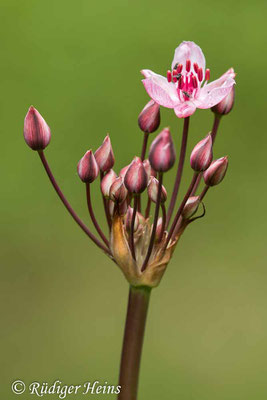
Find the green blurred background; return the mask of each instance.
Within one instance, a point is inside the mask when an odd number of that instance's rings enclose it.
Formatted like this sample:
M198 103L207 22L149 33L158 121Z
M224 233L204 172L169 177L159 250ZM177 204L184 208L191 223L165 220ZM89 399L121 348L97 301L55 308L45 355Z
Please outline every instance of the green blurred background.
M84 189L76 174L76 163L86 150L100 145L106 133L110 133L116 157L116 172L140 152L142 135L137 126L137 115L148 100L141 81L140 68L150 68L164 75L172 60L174 49L182 40L193 40L203 48L213 80L232 66L237 70L236 104L233 112L222 120L214 156L229 155L230 163L227 177L222 185L211 190L206 200L207 213L205 218L192 225L183 236L161 284L152 294L142 362L139 399L144 400L180 399L187 400L264 400L267 395L267 326L266 209L266 135L264 122L266 83L266 1L175 1L161 2L149 1L30 0L24 1L0 0L1 88L0 105L1 127L1 321L1 399L11 400L16 398L9 386L14 379L52 383L57 379L69 384L98 380L116 384L126 308L128 286L121 273L87 238L67 214L50 185L36 154L25 145L22 133L23 119L31 103L39 110L51 127L52 139L46 154L55 175L70 202L81 216L88 221ZM209 110L198 110L191 119L189 149L210 130L213 116ZM180 143L182 121L177 119L172 110L163 109L161 126L170 126L176 143ZM93 199L100 221L105 223L96 183ZM191 175L187 156L186 172L183 181L183 192ZM166 189L170 190L174 171L166 179ZM67 398L79 400L86 396L79 395ZM97 399L116 397L98 394ZM20 399L28 399L30 394L22 394Z

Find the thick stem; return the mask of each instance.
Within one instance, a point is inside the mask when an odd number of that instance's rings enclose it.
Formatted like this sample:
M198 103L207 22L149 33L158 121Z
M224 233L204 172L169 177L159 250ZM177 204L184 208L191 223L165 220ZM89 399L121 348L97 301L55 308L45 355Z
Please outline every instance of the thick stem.
M90 185L89 183L86 183L86 193L88 209L91 219L96 229L96 230L106 245L108 247L109 247L109 243L106 237L100 227L96 219L93 209L91 200Z
M219 125L221 118L221 116L216 114L214 116L214 120L212 129L211 133L212 143L214 144L216 137ZM202 172L198 177L191 194L191 196L194 196L198 188L201 181L202 176Z
M91 232L86 226L83 222L78 216L68 202L63 193L59 187L54 177L46 159L43 151L39 151L38 153L45 169L48 176L56 192L63 203L73 218L76 222L81 228L90 238L94 243L106 253L110 256L111 256L111 254L110 250L103 245Z
M144 161L146 153L147 146L149 134L148 133L144 133L143 142L141 153L141 157L140 157L142 161Z
M173 191L170 202L168 212L167 211L166 229L168 226L170 221L175 205L181 181L184 163L185 159L187 142L189 126L189 117L184 118L184 125L183 129L182 140L179 159L176 176Z
M137 398L138 381L141 357L144 334L151 290L151 288L145 287L130 287L127 314L124 335L120 369L119 386L121 386L121 390L117 400L136 400Z
M212 139L212 143L214 144L218 130L219 124L221 119L221 115L219 115L215 114L214 117L214 121L211 134Z
M187 201L190 196L191 193L197 179L198 175L199 174L195 172L193 176L192 180L185 196L177 212L171 227L169 231L168 235L163 251L163 253L166 249L170 240L171 239L175 229L180 216Z
M156 233L158 217L159 216L159 212L161 201L162 184L163 178L163 174L161 173L159 173L159 183L158 188L157 199L155 209L154 219L152 232L151 234L150 241L148 249L145 260L144 261L142 266L141 271L144 271L146 268L153 249Z
M199 197L199 201L201 202L205 196L210 187L211 186L206 185L202 191L202 192Z
M134 204L132 218L131 222L130 237L130 241L129 243L133 259L136 260L135 252L134 239L134 227L136 215L138 203L138 197L139 196L135 195L134 200Z

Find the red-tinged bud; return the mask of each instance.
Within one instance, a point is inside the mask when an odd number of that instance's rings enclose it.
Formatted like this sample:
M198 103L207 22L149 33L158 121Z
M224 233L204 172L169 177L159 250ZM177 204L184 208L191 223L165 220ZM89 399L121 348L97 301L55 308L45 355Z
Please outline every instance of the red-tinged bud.
M143 192L146 189L148 181L147 173L146 172L143 163L139 157L135 157L129 167L124 178L124 183L126 187L130 193L138 194Z
M102 172L105 172L109 170L113 167L115 161L112 147L109 135L107 135L104 140L102 144L95 152L95 157L99 167Z
M49 143L51 138L51 134L50 129L46 122L38 111L32 106L29 109L24 121L24 138L27 144L31 149L36 150L44 150Z
M127 200L124 200L123 202L119 204L118 211L119 215L123 216L126 215L128 207L128 205Z
M147 191L148 191L148 195L151 201L155 203L157 202L158 190L159 186L159 182L155 177L151 177L149 181ZM167 197L167 192L164 186L162 184L161 195L161 203L163 203L166 201Z
M133 208L129 206L128 207L127 212L125 218L125 226L128 233L131 231L131 226L133 214ZM137 212L136 214L134 224L134 232L138 229L139 223L139 216Z
M228 160L227 156L216 160L212 162L208 169L204 172L203 177L206 184L206 185L210 186L214 186L219 184L223 179L226 173L228 166Z
M92 150L88 150L78 163L77 168L78 174L80 178L83 182L90 183L92 183L97 177L99 173L99 168L94 156Z
M110 188L113 183L117 177L116 173L111 169L106 173L101 182L101 191L104 197L109 198L109 196Z
M209 134L195 146L191 154L190 161L191 166L194 171L199 172L204 171L208 168L212 161L213 156L212 149L212 139L210 134Z
M115 179L110 188L109 196L111 200L118 203L122 203L126 198L128 193L126 188L121 177L119 177Z
M229 94L219 103L210 109L213 111L213 112L219 115L225 115L229 113L232 109L234 105L235 95L235 90L234 86L233 86Z
M166 172L174 165L176 156L173 142L169 128L165 128L154 140L151 145L149 153L149 159L151 166L155 171L160 172Z
M191 196L187 201L184 207L182 212L182 216L184 219L188 219L193 216L196 212L198 208L200 203L199 198L199 196Z
M139 115L138 119L138 123L141 130L146 133L152 133L157 130L160 124L160 107L154 100L150 100L143 109Z
M124 179L125 176L128 169L130 165L126 165L128 166L123 167L120 172L119 175L120 176Z
M115 216L114 215L115 203L111 200L109 200L108 203L109 212L111 217Z
M151 176L152 176L156 177L157 173L152 169L150 163L148 159L147 159L143 161L143 163L145 170L147 174L148 180L149 180Z
M161 239L162 229L163 220L161 216L160 218L158 218L156 231L155 238L156 242L157 242Z

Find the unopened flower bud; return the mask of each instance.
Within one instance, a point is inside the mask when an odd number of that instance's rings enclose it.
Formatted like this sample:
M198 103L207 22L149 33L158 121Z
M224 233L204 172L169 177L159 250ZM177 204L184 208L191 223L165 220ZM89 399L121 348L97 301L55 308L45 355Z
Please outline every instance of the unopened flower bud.
M151 145L149 153L149 159L151 166L155 171L160 172L166 172L174 165L176 156L175 154L175 150L169 128L165 128L154 140Z
M219 103L210 109L216 114L221 115L225 115L229 113L232 109L234 105L235 95L235 89L234 84L229 94Z
M203 177L206 184L206 185L210 186L214 186L219 184L223 179L226 173L228 166L228 158L227 156L216 160L212 162L208 169L204 172Z
M125 218L125 225L127 232L130 232L131 230L131 226L133 214L133 208L129 206L128 205L128 209ZM139 223L139 217L137 212L136 214L134 224L134 232L138 229Z
M46 122L38 111L32 106L29 109L24 121L24 138L28 146L35 150L44 150L49 143L51 138L51 134L50 129Z
M111 143L109 136L110 135L107 135L104 140L102 144L95 152L95 157L99 167L102 172L105 172L109 170L113 167L115 161Z
M115 203L111 200L108 201L108 207L111 218L112 216L113 218L115 206Z
M92 183L97 177L99 173L99 168L94 156L92 150L88 150L78 163L77 168L78 174L80 178L83 182L90 183Z
M191 196L187 201L184 207L182 212L182 216L184 219L188 219L194 215L198 208L200 203L199 198L199 196Z
M124 216L127 212L128 205L126 200L121 203L120 203L116 205L113 200L109 200L108 204L110 216L113 217L116 209L116 214L117 212L120 216Z
M147 159L143 161L143 164L148 177L148 181L152 175L153 176L156 177L157 173L152 169L150 163L148 159Z
M151 177L148 184L147 190L148 192L148 196L151 201L155 203L157 202L158 191L159 187L159 182L155 177ZM162 184L161 193L161 197L160 202L163 203L166 201L167 197L167 192L164 186Z
M129 165L128 165L124 167L123 167L120 172L119 175L120 176L124 179L124 178L129 167Z
M124 200L123 202L119 204L118 211L120 216L122 216L126 215L128 207L128 205L127 200Z
M209 166L211 164L213 155L212 150L212 139L210 134L209 134L195 146L191 154L190 161L191 166L194 171L198 172L205 171Z
M111 200L115 202L122 203L126 198L128 193L126 188L121 177L117 177L112 184L110 188L109 196Z
M126 187L130 193L138 194L143 192L146 189L148 180L146 171L145 170L144 166L140 158L139 157L135 157L129 167L125 175L124 179L124 183Z
M110 188L113 183L117 177L116 173L111 169L106 173L101 182L101 191L104 197L109 198Z
M155 237L156 242L157 242L161 239L162 229L163 220L162 217L160 217L157 222L157 225Z
M139 115L138 119L138 123L141 130L146 133L151 133L157 130L160 124L160 107L154 100L150 100L143 109Z

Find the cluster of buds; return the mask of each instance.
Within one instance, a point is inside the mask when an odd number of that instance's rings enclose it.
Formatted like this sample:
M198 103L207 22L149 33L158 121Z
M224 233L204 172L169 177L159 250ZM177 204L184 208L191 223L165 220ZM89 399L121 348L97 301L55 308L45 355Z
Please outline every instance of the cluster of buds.
M78 163L77 170L80 180L85 184L87 204L96 235L85 225L70 205L55 180L44 154L44 150L50 142L51 135L49 127L41 115L34 107L30 107L24 121L24 138L30 148L37 151L51 182L64 205L77 223L96 245L104 251L119 267L131 285L154 287L158 285L171 258L178 241L188 225L202 216L198 211L201 203L204 209L203 200L209 188L221 183L226 173L228 165L228 157L223 157L213 160L213 147L218 125L218 120L232 109L234 98L234 89L211 110L215 113L215 121L212 131L196 144L191 153L190 160L192 171L192 179L185 194L177 205L177 196L182 174L186 148L188 128L188 117L184 121L183 137L173 191L167 208L167 191L163 184L164 176L176 163L176 152L170 129L166 128L160 131L148 147L148 139L160 126L160 107L154 100L150 100L139 115L138 123L143 135L143 143L141 155L133 158L132 162L119 170L114 171L115 159L109 134L105 137L104 141L96 151L88 150ZM203 80L209 81L210 73L206 68L205 75L199 65L186 59L184 63L175 65L173 70L167 72L167 82L178 83L178 92L186 96L185 92L191 94L196 91ZM100 188L107 225L105 229L100 226L95 215L91 198L92 184L100 179ZM204 185L200 194L196 194L201 181Z

